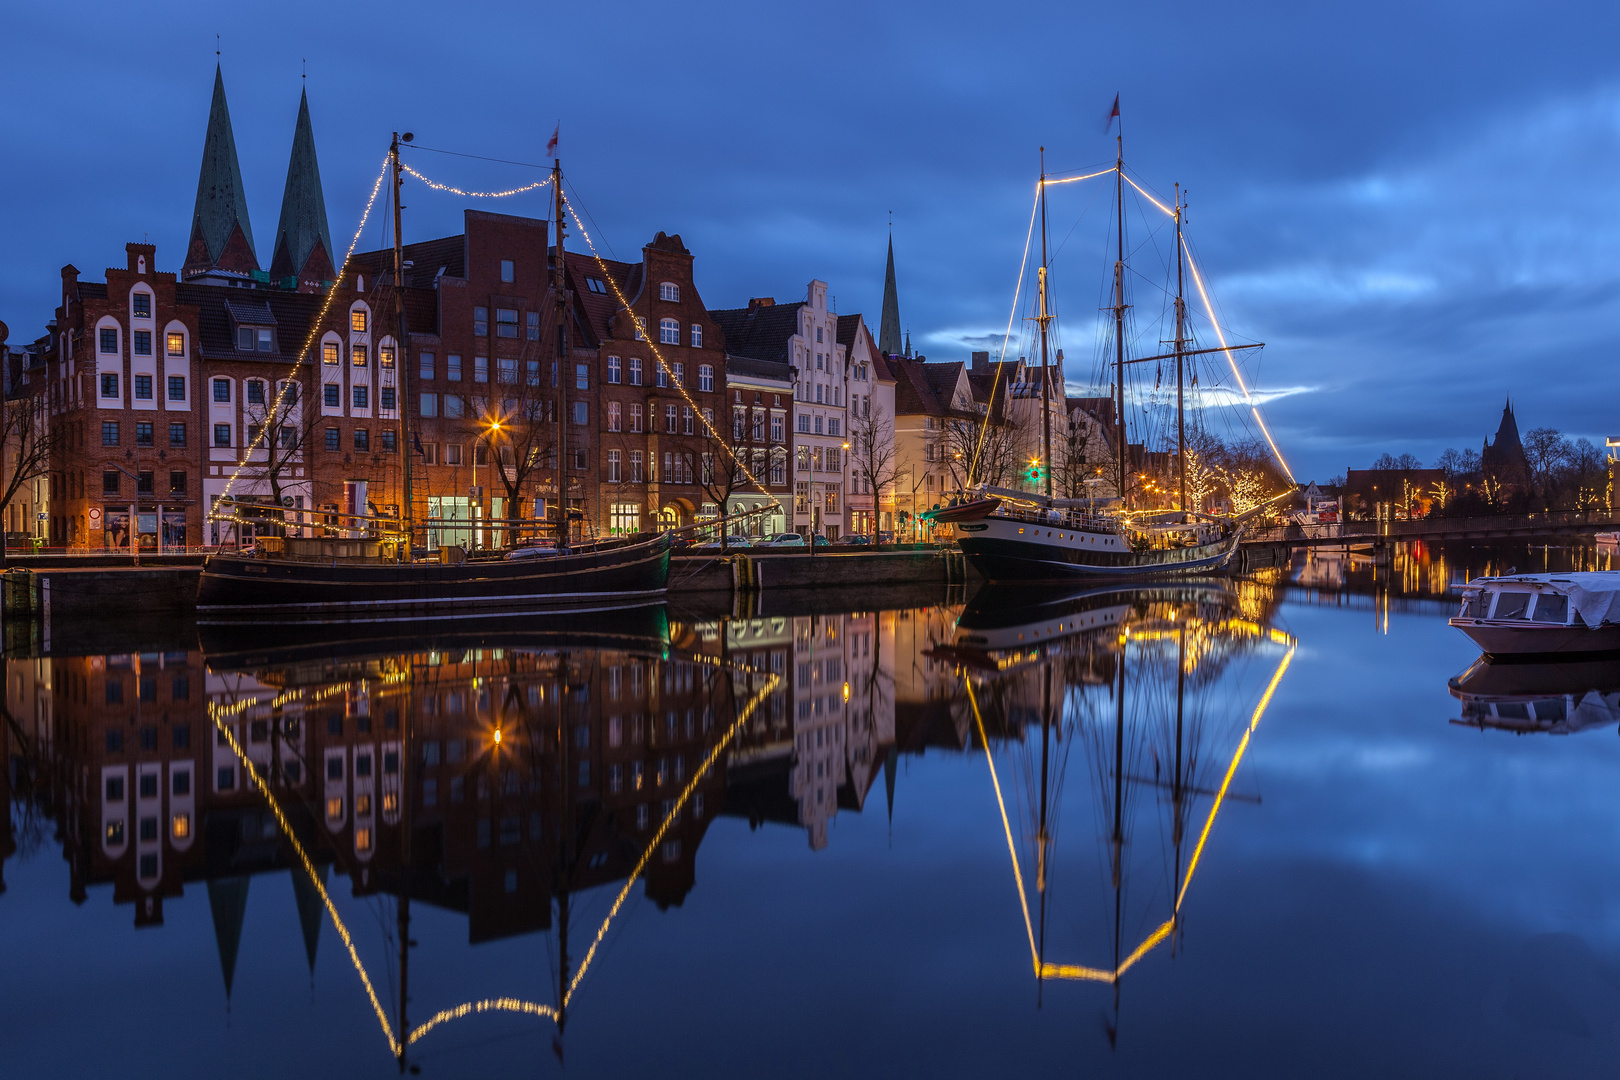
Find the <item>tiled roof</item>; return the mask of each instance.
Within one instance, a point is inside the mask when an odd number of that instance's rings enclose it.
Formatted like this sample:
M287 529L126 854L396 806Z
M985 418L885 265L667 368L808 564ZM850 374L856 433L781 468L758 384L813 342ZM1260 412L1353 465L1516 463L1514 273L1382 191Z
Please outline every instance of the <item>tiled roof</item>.
M598 293L589 288L588 279L602 280L604 265L627 299L633 299L639 288L632 288L632 277L636 278L639 287L640 265L603 259L600 264L594 256L579 252L565 252L565 259L574 294L574 300L579 317L598 341L611 338L610 320L621 308L618 297L612 292L611 284L607 293Z
M269 291L248 292L234 287L181 283L176 286L176 302L198 307L199 347L204 357L269 361L284 364L290 362L302 347L321 308L321 297L313 294ZM278 329L278 353L238 353L235 346L231 313L233 307L247 311L262 321L267 311Z
M726 370L728 375L773 379L789 382L791 378L790 366L784 361L772 361L728 354L726 360Z
M406 244L402 250L403 261L412 264L406 267L404 277L408 287L432 288L441 272L453 277L465 277L465 236L458 234L452 236ZM375 251L356 253L351 260L350 269L363 269L369 276L391 275L394 264L393 250L388 248Z
M708 315L721 327L728 354L763 360L788 362L788 342L798 331L798 315L804 301L794 303L735 309L711 310Z

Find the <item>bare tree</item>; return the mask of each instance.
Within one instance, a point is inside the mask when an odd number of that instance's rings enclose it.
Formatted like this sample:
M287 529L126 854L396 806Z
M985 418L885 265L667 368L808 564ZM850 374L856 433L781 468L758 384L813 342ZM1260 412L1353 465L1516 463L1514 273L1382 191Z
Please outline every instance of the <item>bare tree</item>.
M901 472L893 426L884 427L885 411L880 407L871 414L860 418L852 418L849 433L849 461L851 475L860 489L872 495L874 525L885 490L893 491ZM881 538L881 529L874 529L877 538Z
M718 509L721 551L726 552L729 538L728 517L730 500L735 492L752 488L743 458L749 451L746 446L731 447L718 434L716 426L712 431L705 427L700 449L684 449L676 452L683 458L688 475L696 478L699 487Z
M560 511L559 540L566 531L566 463L559 460L555 391L543 384L541 361L531 357L527 349L523 358L498 358L488 396L475 396L470 402L475 423L469 434L485 447L497 480L506 493L504 524L515 535L524 516L523 490L539 472L554 470Z
M0 415L0 478L4 479L0 492L0 520L4 520L5 515L16 496L34 480L47 474L53 453L63 442L61 428L53 429L43 421L44 397L27 396L5 400ZM5 565L4 542L0 536L0 568Z
M1570 458L1572 448L1570 442L1555 429L1541 426L1528 432L1523 441L1523 446L1531 471L1531 478L1535 488L1541 496L1544 508L1550 508L1555 484L1556 473Z
M963 488L970 482L996 486L1007 485L1017 476L1021 464L1016 432L1011 425L991 417L947 417L936 445L958 486Z

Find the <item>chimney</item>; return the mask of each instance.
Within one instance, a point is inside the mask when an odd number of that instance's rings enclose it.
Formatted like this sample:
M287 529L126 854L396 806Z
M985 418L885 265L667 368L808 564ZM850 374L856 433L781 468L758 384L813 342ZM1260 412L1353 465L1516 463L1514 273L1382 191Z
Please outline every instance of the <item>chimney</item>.
M773 297L757 297L749 299L748 308L751 312L761 309L774 306L775 302Z
M989 366L989 351L974 351L971 355L971 370L975 372L982 372L987 370Z

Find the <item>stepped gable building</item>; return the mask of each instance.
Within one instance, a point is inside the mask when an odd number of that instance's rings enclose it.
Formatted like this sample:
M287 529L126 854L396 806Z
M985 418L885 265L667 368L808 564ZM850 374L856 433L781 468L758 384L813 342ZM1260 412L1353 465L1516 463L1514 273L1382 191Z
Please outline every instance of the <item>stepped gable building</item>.
M726 515L748 515L727 527L732 535L772 536L786 531L791 495L788 434L791 430L794 381L791 366L784 361L772 361L728 354L726 358L726 391L730 407L730 427L733 451L767 490L763 493L743 475L737 475L726 500Z
M847 360L849 375L848 429L851 448L848 455L850 531L869 536L875 531L893 531L896 482L892 479L879 491L873 491L873 479L895 478L900 463L895 442L895 399L896 375L861 314L837 316L838 340Z
M831 541L846 529L846 480L848 364L844 347L838 344L837 316L827 308L828 284L816 279L808 284L806 301L779 305L771 298L754 298L746 308L713 311L709 313L724 331L727 355L789 365L794 381L794 423L790 478L793 485L792 529L806 535L821 534Z
M1494 440L1486 439L1482 444L1481 463L1483 475L1499 486L1501 498L1528 491L1531 483L1531 471L1519 434L1510 399L1505 404L1501 421Z
M261 270L255 249L242 180L220 67L217 65L188 248L182 272L184 281L207 280L243 282Z
M659 231L643 249L640 263L624 263L580 253L569 255L569 282L580 327L601 361L600 406L593 421L600 447L590 475L600 488L603 510L598 519L600 530L617 535L683 526L718 517L726 495L729 458L724 440L725 334L704 306L693 276L694 258L678 236ZM656 352L637 326L638 319L648 335L657 334ZM583 390L578 362L574 386ZM604 266L618 288L616 293L604 275Z

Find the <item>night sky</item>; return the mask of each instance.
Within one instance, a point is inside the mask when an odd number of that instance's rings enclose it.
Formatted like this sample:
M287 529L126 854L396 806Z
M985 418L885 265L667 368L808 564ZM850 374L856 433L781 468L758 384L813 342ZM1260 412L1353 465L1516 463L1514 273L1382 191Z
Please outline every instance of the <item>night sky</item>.
M97 279L133 239L157 243L159 268L176 271L185 251L218 41L260 263L268 265L304 65L334 242L346 245L394 129L415 131L419 145L538 163L554 124L575 197L614 254L631 258L659 229L683 235L709 307L739 306L757 294L798 300L811 277L829 281L840 312L862 311L877 330L886 232L892 210L902 315L915 347L933 359L962 359L1006 328L1041 144L1053 171L1080 169L1112 160L1102 121L1116 92L1122 96L1129 164L1157 192L1190 189L1189 231L1232 333L1269 343L1257 372L1272 424L1300 479L1324 479L1387 451L1433 460L1445 446L1478 446L1512 395L1522 430L1547 425L1602 443L1619 377L1611 371L1619 219L1608 187L1620 164L1620 84L1613 49L1620 9L1594 3L1554 6L1463 4L720 5L16 5L8 11L0 113L0 312L15 346L40 334L56 303L64 262ZM1074 312L1069 339L1089 341L1103 251L1081 231L1053 269L1059 313ZM417 168L460 187L510 187L537 177L532 169L416 152ZM407 198L407 239L456 233L466 199L420 192ZM1053 234L1072 228L1085 200L1054 201ZM543 215L542 200L530 196L485 208Z

